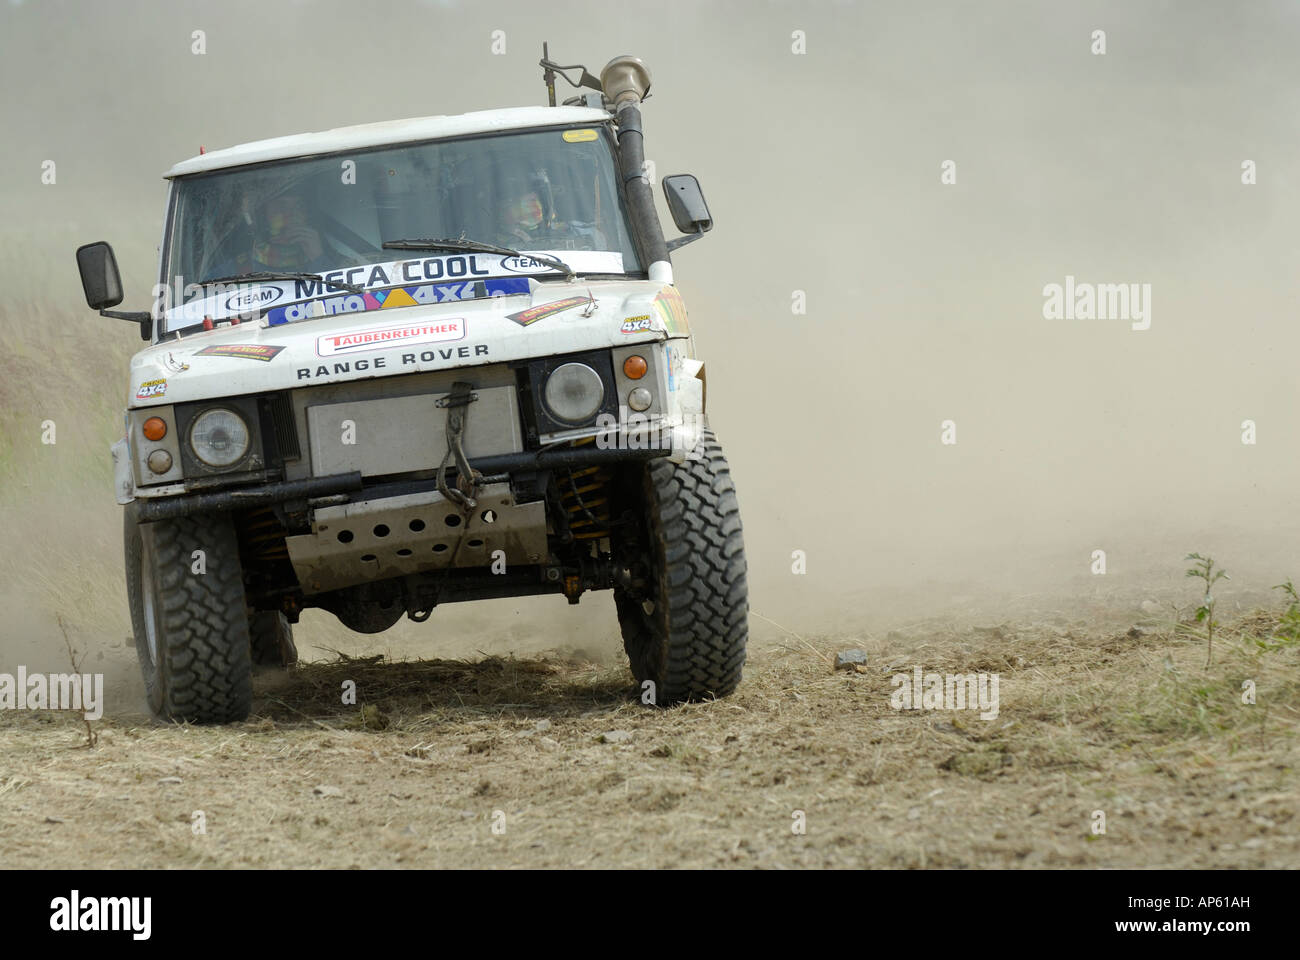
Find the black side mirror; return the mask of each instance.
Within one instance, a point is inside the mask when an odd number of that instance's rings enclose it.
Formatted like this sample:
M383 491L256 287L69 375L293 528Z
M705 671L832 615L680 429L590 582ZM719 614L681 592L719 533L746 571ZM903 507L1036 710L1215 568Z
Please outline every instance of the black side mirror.
M87 305L104 316L139 323L142 340L149 340L152 335L152 314L148 312L119 312L106 309L120 303L123 298L120 274L112 248L107 242L100 241L85 245L76 250L76 257Z
M712 229L713 221L697 179L694 175L681 174L664 177L662 181L666 201L675 224L681 232L689 235L669 242L668 249L672 250L697 238Z
M100 241L84 245L76 250L76 257L87 305L92 309L100 311L122 303L123 295L120 274L112 248L107 242Z
M696 176L686 174L668 176L663 179L663 188L668 205L675 224L682 233L696 233L707 232L712 229L713 222Z

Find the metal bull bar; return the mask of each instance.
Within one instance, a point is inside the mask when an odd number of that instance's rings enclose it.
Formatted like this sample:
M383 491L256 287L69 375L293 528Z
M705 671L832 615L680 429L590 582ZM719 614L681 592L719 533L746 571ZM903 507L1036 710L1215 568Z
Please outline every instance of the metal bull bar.
M182 495L154 500L139 498L130 506L135 510L137 522L149 523L202 513L214 513L282 503L290 501L362 492L364 486L362 475L358 470L329 476L279 482L226 491ZM649 460L669 455L667 448L627 449L584 447L529 451L478 458L474 467L485 478L518 472L581 467L623 461ZM437 488L436 482L425 480L378 485L365 491L369 497L391 486L406 491Z

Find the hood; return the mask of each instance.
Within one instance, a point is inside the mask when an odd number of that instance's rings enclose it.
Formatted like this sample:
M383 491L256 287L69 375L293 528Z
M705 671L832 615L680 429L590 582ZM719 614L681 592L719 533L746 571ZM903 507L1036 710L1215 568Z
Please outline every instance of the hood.
M132 360L127 407L136 408L380 377L481 365L689 336L684 304L673 286L645 280L539 281L530 277L483 297L419 304L400 287L384 291L384 301L357 298L353 311L273 324L270 317L217 326L214 330L193 329L137 353Z

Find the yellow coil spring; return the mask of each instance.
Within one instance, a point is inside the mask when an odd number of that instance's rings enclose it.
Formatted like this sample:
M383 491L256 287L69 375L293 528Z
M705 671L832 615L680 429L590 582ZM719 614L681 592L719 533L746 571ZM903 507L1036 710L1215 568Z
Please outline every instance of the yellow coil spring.
M252 555L264 560L283 558L288 556L285 541L285 532L273 511L268 508L253 512L244 521L244 538Z
M575 539L599 539L609 536L609 499L607 493L611 479L611 470L604 466L593 466L569 471L557 478L562 502L569 517L569 527Z

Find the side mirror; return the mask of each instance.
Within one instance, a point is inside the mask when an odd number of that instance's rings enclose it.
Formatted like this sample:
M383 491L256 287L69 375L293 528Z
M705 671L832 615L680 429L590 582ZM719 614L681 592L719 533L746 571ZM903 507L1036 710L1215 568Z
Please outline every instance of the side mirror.
M680 231L687 234L707 232L712 229L713 222L696 176L685 174L679 174L663 178L663 188L668 205L675 224Z
M76 257L86 300L89 307L96 310L103 316L139 323L141 339L148 340L152 337L152 314L148 312L120 312L107 309L120 303L123 298L120 274L112 248L107 242L100 241L85 245L76 250Z
M678 229L687 236L674 239L667 244L670 251L697 238L712 229L713 222L698 181L695 176L687 174L665 176L662 181L665 197L674 222Z
M123 295L120 274L112 248L107 242L100 241L84 245L76 250L76 257L87 305L92 309L100 311L122 303Z

